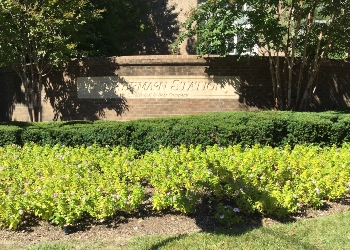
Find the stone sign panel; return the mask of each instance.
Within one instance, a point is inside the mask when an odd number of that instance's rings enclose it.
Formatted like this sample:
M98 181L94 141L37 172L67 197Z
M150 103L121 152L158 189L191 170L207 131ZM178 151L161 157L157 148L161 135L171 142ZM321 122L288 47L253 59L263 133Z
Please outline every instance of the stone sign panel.
M186 75L178 76L172 76L114 76L92 77L77 77L78 98L84 99L117 98L179 98L210 99L238 99L239 85L241 79L237 76L215 76L211 77L201 76L190 76Z

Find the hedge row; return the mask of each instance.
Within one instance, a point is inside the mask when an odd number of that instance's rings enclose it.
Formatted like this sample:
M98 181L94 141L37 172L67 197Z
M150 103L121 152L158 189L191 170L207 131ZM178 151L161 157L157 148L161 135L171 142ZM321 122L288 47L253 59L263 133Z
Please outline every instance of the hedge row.
M167 146L188 145L196 145L200 144L204 146L217 144L223 146L239 144L251 146L258 143L262 145L269 145L273 147L309 143L322 146L337 145L350 141L350 114L332 112L314 113L282 112L272 111L260 111L256 112L240 112L218 113L177 117L139 120L126 122L110 121L79 121L36 123L27 123L21 122L0 124L0 145L16 144L23 145L28 142L34 142L40 145L53 145L58 144L70 146L79 145L91 145L95 143L102 146L106 145L132 147L142 153L158 149L159 145Z

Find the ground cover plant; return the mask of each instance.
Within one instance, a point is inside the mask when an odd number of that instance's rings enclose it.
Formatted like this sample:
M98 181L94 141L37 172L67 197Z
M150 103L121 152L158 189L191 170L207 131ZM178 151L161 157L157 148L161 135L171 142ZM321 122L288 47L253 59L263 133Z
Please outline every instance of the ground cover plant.
M23 146L11 145L0 148L0 227L15 229L21 226L25 217L29 215L50 221L58 225L73 224L79 219L86 216L101 219L113 216L117 211L136 212L145 198L145 189L150 190L153 209L160 210L171 208L184 213L191 213L195 205L205 200L218 204L216 208L216 218L221 224L229 226L239 222L243 216L257 212L281 218L306 206L320 207L325 201L342 197L349 193L350 183L349 150L350 144L344 143L342 147L325 147L301 145L292 148L288 146L281 148L256 145L252 147L243 147L239 145L226 147L213 146L203 147L199 146L161 147L156 151L141 155L131 147L101 147L96 145L71 147L65 146L41 146L31 143Z
M25 214L30 213L42 219L51 221L59 225L72 224L86 213L97 218L111 217L117 209L128 212L137 208L143 198L143 187L135 180L128 179L135 153L132 149L118 148L77 147L73 148L65 147L41 147L31 143L22 148L15 145L1 148L0 173L1 184L0 225L14 229L17 228Z
M115 228L103 225L66 235L58 228L52 225L48 227L42 224L38 227L30 227L30 231L26 233L4 230L0 230L0 248L5 250L28 249L32 250L37 249L46 250L68 249L72 250L87 249L177 249L299 249L348 249L350 232L349 225L350 216L349 211L349 195L348 198L334 203L327 203L327 207L315 210L307 209L307 213L300 217L296 214L289 218L289 223L281 223L266 217L259 220L259 224L244 223L225 229L216 227L211 230L198 228L198 224L190 221L189 216L175 216L167 214L163 216L150 217L139 223L140 218L131 217L130 221ZM135 225L142 231L135 230ZM172 231L177 228L179 233ZM190 225L194 226L188 231ZM297 221L292 222L292 218ZM117 215L116 220L120 219Z

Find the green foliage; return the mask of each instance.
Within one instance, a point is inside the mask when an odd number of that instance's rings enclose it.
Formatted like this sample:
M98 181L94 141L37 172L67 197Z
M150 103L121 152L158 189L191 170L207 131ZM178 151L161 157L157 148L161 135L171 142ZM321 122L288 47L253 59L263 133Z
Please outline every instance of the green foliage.
M211 205L218 204L216 208L216 216L219 222L226 225L232 225L242 220L241 216L257 212L281 218L305 206L321 206L325 200L330 200L342 197L350 191L349 143L340 148L332 147L323 148L316 146L297 146L293 150L288 146L281 148L264 147L257 145L251 148L244 148L239 145L225 148L209 145L205 150L199 146L162 147L157 151L137 158L138 152L132 148L87 146L74 147L58 146L39 146L32 143L22 147L13 145L0 148L0 226L17 229L28 213L41 219L51 221L59 225L70 224L87 215L100 219L111 217L118 211L132 212L137 210L145 198L145 188L151 188L153 208L158 210L173 209L186 213L193 212L196 205L205 200L213 201Z
M51 69L48 68L58 64L74 53L76 45L70 40L73 32L77 30L90 18L94 18L102 11L96 8L93 13L90 8L94 8L88 0L70 1L36 1L38 0L22 1L5 0L0 2L0 33L2 38L0 42L2 59L6 61L8 65L18 66L27 63L33 63L37 70L36 74L45 74Z
M141 161L142 163L139 170L142 175L149 183L154 188L154 192L152 201L154 209L161 210L167 208L174 208L184 213L192 212L196 203L209 186L207 184L212 178L217 179L212 174L210 170L210 163L199 146L195 148L191 145L189 149L183 146L175 148L167 148L161 147L158 152L146 153ZM218 180L213 180L213 182L218 182Z
M333 59L345 59L346 53L350 45L349 34L350 30L348 24L350 20L350 2L340 0L333 1L323 0L295 1L285 0L279 1L263 0L208 0L193 10L188 19L184 24L185 29L179 37L178 41L173 45L178 46L187 38L197 36L196 53L202 56L213 52L225 56L234 50L240 55L247 54L268 56L269 60L272 79L273 92L276 108L282 110L295 110L306 111L313 95L313 91L316 86L316 76L322 64L326 58ZM254 47L255 51L248 52Z
M23 148L16 146L8 146L4 148L0 148L2 156L0 163L0 222L2 226L16 229L25 215L29 213L45 220L49 220L59 225L71 224L86 214L99 218L106 218L114 215L117 210L131 212L139 207L144 195L143 188L131 174L132 170L132 163L135 159L136 152L132 149L107 147L99 148L95 146L70 148L57 146L53 147L41 147L34 144L27 144Z
M139 250L159 248L163 250L180 250L185 249L189 250L206 249L235 250L258 249L270 250L281 249L291 250L304 249L350 249L350 241L343 235L347 235L349 231L350 215L350 211L346 211L317 218L309 218L306 220L299 220L289 223L277 223L273 225L261 226L260 221L255 225L253 229L244 225L233 227L228 230L209 232L202 232L176 236L171 235L163 236L147 236L135 237L126 245L116 248L119 250Z
M19 143L18 139L20 138L21 131L22 129L16 126L14 126L0 125L0 146L15 144L17 144Z
M73 34L77 44L78 54L81 56L114 56L135 54L142 50L141 46L137 42L139 38L145 35L144 28L148 21L143 19L150 13L150 8L149 4L142 0L135 0L131 1L125 0L90 0L90 1L96 9L103 9L104 11L99 19L88 20L77 33Z
M343 148L322 148L314 146L296 146L293 150L288 146L282 148L262 147L258 145L251 148L244 148L240 146L231 146L227 148L222 148L217 146L207 147L205 151L200 147L160 148L158 152L148 153L141 159L142 164L140 170L144 177L154 189L153 206L157 209L173 208L185 213L191 212L195 206L203 198L217 201L212 204L218 204L216 216L219 222L230 225L241 220L240 213L247 214L258 212L281 218L292 212L296 211L303 206L321 206L324 200L329 200L341 197L349 191L350 170L346 163L349 159L348 152L349 144L344 144ZM230 201L231 206L222 204L223 200Z
M343 35L349 32L347 24L350 18L349 10L350 6L347 1L336 1L330 2L326 0L318 1L297 2L286 0L282 1L258 0L217 0L213 1L209 0L199 5L198 8L194 9L184 25L186 30L181 34L178 43L182 41L187 37L198 35L197 45L196 49L198 54L203 55L216 51L222 55L226 55L234 49L237 49L239 53L245 53L244 48L251 48L255 45L262 49L266 47L275 51L282 52L287 52L288 56L295 52L297 55L301 56L305 47L304 42L308 43L306 49L308 57L313 58L318 50L323 51L327 48L326 55L333 55L345 54L350 42L348 38ZM320 49L317 46L321 32L322 33ZM233 42L235 36L240 36L240 40L236 43ZM295 46L296 51L291 48Z
M239 144L246 146L251 146L256 144L269 145L275 147L289 145L293 147L299 144L311 144L323 146L340 145L344 142L350 142L350 118L349 114L330 112L316 113L281 112L271 111L261 111L257 112L243 112L217 113L167 118L149 119L125 122L111 121L82 121L35 123L8 123L12 126L0 126L1 139L0 146L15 143L22 145L29 142L34 142L40 145L54 145L59 144L69 146L97 144L103 146L107 145L116 146L132 147L142 154L148 151L151 152L158 149L159 145L167 146L194 145L200 145L205 146L217 144L224 147Z
M226 226L230 226L235 225L243 221L241 217L237 215L240 213L240 209L236 207L234 209L232 206L228 205L223 205L223 203L219 203L217 209L216 215L215 216L218 222Z
M40 121L41 103L42 78L50 72L54 66L62 65L63 62L72 56L77 54L77 43L73 40L74 35L88 20L98 18L102 10L95 8L89 0L50 0L46 1L34 0L19 1L9 0L2 0L0 4L0 62L13 67L21 79L24 91L27 109L30 121Z

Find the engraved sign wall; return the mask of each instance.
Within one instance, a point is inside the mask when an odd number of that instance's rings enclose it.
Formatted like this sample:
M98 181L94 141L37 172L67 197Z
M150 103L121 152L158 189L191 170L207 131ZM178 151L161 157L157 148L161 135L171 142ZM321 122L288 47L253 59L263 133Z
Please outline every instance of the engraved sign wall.
M240 79L238 76L216 76L212 77L198 76L114 76L92 77L77 77L78 98L85 99L114 98L184 98L207 99L238 99L239 95L238 95Z

